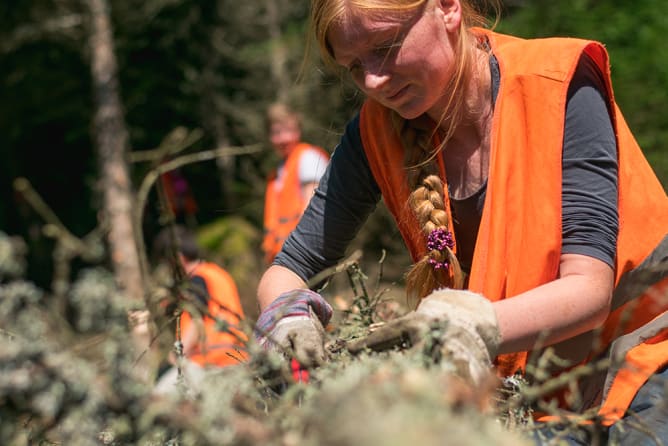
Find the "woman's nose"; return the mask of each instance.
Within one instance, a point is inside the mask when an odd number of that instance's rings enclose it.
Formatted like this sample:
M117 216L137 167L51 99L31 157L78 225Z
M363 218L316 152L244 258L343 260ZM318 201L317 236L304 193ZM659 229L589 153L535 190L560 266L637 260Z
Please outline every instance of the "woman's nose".
M372 91L381 90L386 84L390 77L385 73L381 71L371 71L367 70L364 75L364 86L366 90Z

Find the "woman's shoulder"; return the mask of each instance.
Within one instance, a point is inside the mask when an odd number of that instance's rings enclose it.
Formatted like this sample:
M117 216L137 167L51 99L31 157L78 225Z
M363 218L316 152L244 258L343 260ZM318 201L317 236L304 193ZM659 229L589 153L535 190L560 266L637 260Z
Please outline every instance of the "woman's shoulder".
M518 76L535 75L556 80L566 80L572 75L582 55L586 52L591 52L589 48L598 47L605 51L600 43L584 39L569 37L552 37L525 39L498 33L489 32L488 36L492 52L499 62L502 73L502 78L507 78L514 75Z
M474 34L486 38L493 50L506 49L531 49L535 48L542 49L549 48L562 49L571 47L578 48L583 48L592 43L600 44L600 42L588 39L570 36L523 37L479 28L473 28Z

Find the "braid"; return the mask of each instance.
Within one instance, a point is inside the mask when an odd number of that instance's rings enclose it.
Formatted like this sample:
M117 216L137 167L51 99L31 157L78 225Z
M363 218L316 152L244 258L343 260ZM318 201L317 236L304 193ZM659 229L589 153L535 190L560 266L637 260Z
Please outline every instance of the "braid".
M392 112L392 123L397 131L404 149L404 164L407 169L408 190L412 190L408 202L418 221L420 230L427 238L427 253L415 263L406 276L407 293L410 300L419 300L436 289L446 287L463 288L463 275L458 260L453 252L454 244L450 230L451 226L445 204L443 184L438 172L437 155L454 134L455 130L469 111L464 95L451 93L436 127L425 117L405 121L397 112ZM475 37L463 28L458 40L458 63L445 91L450 92L457 92L469 84L473 70L473 51L476 44ZM432 140L437 127L443 128L442 142L439 147L433 147Z
M444 185L438 174L438 167L436 156L439 148L434 149L431 144L433 133L433 126L427 126L423 120L406 120L393 112L392 119L405 149L405 162L409 187L412 191L409 197L408 204L415 214L420 228L424 235L428 236L436 230L449 231L450 224L445 204ZM439 250L433 247L417 262L413 266L406 276L407 292L410 300L421 299L436 289L444 287L462 288L462 272L458 261L450 246L446 246Z

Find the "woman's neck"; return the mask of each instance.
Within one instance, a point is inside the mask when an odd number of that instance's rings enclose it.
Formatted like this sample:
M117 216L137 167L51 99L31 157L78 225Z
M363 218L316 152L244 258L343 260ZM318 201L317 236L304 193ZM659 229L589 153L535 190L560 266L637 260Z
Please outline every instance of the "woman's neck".
M473 73L469 82L465 89L465 108L461 119L446 144L443 153L450 190L455 198L464 198L476 192L483 185L487 178L489 165L489 147L493 109L491 89L491 75L489 67L489 52L477 48L475 52L476 59L473 65Z

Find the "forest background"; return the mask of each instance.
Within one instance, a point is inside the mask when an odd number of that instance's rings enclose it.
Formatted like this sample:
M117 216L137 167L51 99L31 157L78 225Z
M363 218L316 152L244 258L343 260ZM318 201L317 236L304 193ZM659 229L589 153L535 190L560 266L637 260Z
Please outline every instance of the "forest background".
M184 165L179 169L188 181L198 206L193 223L208 253L227 267L239 284L245 307L252 315L255 286L262 270L260 247L265 177L277 162L265 135L264 109L277 99L291 103L304 114L304 139L333 151L347 120L355 114L362 100L345 79L324 69L313 53L303 71L308 0L122 0L81 2L77 0L33 0L29 2L1 2L0 17L0 231L23 237L28 247L28 278L44 288L52 288L54 239L43 232L44 218L14 186L17 178L25 178L75 237L84 237L98 225L104 199L100 153L95 100L96 89L90 5L102 5L110 17L123 131L128 131L123 148L131 189L136 191L155 164L142 158L180 133L187 142L178 156L227 147L251 147L246 154L228 155ZM610 52L615 96L638 140L664 185L668 184L668 44L668 3L663 0L618 1L614 0L510 0L505 2L497 30L525 37L574 36L602 41ZM400 281L408 263L399 234L382 207L359 236L355 247L363 247L365 261L374 266L385 249L388 279ZM163 222L154 188L144 211L142 231L148 245Z

